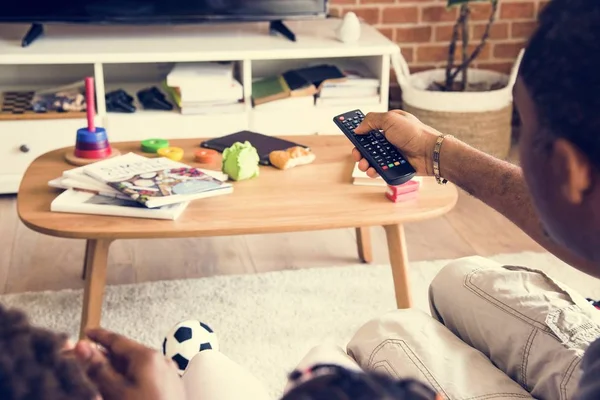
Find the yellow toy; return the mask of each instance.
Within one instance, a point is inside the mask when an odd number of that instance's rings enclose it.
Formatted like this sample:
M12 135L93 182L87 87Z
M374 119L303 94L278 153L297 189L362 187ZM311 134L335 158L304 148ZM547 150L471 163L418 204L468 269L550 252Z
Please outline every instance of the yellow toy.
M176 147L164 147L166 148L161 148L157 150L157 154L162 157L166 157L174 161L181 161L184 155L184 151L182 148Z

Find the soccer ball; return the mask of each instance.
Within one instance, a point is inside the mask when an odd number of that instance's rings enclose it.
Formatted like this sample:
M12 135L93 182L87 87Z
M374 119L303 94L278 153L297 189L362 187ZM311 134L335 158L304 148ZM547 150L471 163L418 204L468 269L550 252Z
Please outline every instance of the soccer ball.
M176 363L180 376L184 373L189 363L195 355L202 351L209 350L218 350L218 343L217 336L208 325L197 320L186 320L179 323L173 327L164 339L162 349L164 355L172 360Z

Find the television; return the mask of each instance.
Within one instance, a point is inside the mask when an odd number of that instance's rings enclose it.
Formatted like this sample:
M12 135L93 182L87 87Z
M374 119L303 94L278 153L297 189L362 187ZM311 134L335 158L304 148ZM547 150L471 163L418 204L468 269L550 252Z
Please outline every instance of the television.
M271 27L293 40L289 35L294 35L280 22L283 20L326 16L328 0L10 0L2 2L0 9L0 23L25 23L32 24L32 28L24 40L23 46L27 45L43 32L43 24L52 23L119 24L182 24L216 22L272 22Z

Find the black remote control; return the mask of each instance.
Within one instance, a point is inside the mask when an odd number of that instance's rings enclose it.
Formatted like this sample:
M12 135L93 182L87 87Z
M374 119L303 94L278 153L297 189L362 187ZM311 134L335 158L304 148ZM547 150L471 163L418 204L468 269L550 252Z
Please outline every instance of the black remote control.
M387 140L382 132L375 130L365 134L355 134L354 131L362 122L365 117L363 113L359 110L353 110L337 116L334 118L334 122L357 148L361 154L384 180L389 185L395 186L405 183L411 179L416 173L415 169L410 164L401 154L398 149Z

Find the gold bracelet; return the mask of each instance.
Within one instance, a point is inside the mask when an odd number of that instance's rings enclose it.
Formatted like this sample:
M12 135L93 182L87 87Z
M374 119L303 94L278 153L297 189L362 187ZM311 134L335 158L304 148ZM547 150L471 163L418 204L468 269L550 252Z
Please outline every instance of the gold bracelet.
M441 134L437 139L434 149L433 156L433 165L434 175L438 184L443 185L447 183L448 181L440 176L440 153L441 147L443 142L446 137L452 137L452 135Z

